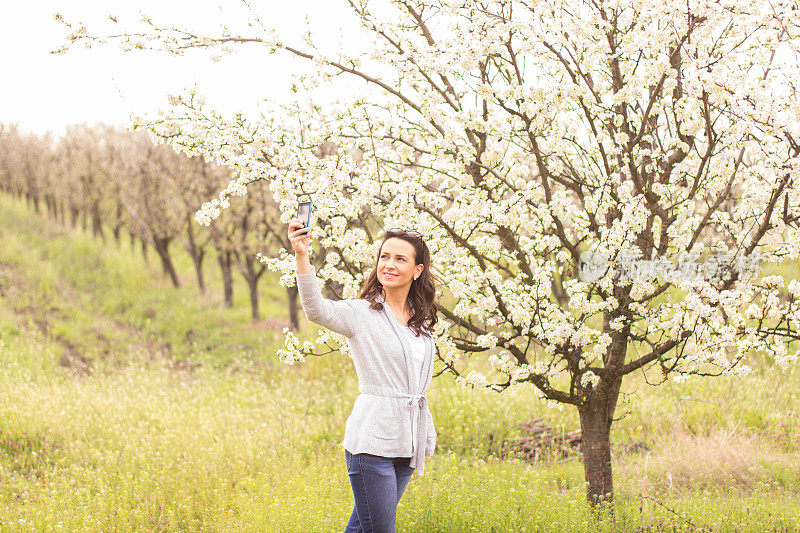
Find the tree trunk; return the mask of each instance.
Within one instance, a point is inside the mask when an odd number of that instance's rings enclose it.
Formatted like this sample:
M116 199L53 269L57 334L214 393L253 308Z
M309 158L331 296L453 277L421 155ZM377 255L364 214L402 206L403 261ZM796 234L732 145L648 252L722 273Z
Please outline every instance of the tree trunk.
M251 307L251 313L253 321L260 321L260 316L258 294L258 283L264 271L263 264L260 269L256 271L255 264L257 261L254 255L250 253L244 252L244 259L237 251L236 258L240 270L248 285Z
M102 221L100 216L100 212L99 205L95 204L92 209L92 228L94 237L100 237L103 243L105 243L105 235L102 228Z
M70 217L71 225L73 228L77 228L80 213L79 209L72 205L70 205Z
M169 253L169 247L170 239L163 237L154 237L153 240L156 251L160 257L164 273L169 276L175 288L180 287L180 283Z
M202 295L205 293L205 286L202 267L205 251L202 247L198 246L195 236L191 216L187 215L186 223L187 233L187 238L183 240L185 248L189 254L193 262L195 268L199 289Z
M117 202L115 209L115 219L113 231L115 240L119 246L121 239L121 233L124 226L123 217L123 207L121 202Z
M299 331L299 312L297 298L298 300L298 290L296 286L287 287L287 299L290 322L290 326L293 331Z
M602 380L591 390L584 405L579 407L582 439L581 445L587 490L587 499L590 504L595 505L605 502L613 503L613 487L611 454L610 433L621 383L621 377L609 383Z
M220 265L222 276L224 295L224 306L230 309L233 305L233 285L231 269L232 265L232 261L231 252L227 251L219 251L218 260Z
M148 251L147 242L143 239L141 242L141 249L143 257L144 260L146 265L149 265L148 260Z
M194 254L192 254L192 258L196 273L198 284L199 289L201 294L205 294L205 288L204 277L202 267L203 262L205 254L205 250L199 250Z
M251 313L253 321L257 321L260 320L260 316L258 294L258 286L259 276L247 276L247 280L250 296L251 309Z

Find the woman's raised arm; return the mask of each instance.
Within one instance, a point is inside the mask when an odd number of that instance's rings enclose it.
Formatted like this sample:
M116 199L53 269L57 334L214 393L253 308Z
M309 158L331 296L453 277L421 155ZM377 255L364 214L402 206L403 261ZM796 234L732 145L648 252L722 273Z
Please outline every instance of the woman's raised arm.
M304 312L309 320L340 334L350 337L354 332L358 323L355 305L350 301L345 300L335 301L325 299L322 294L313 268L310 263L308 252L310 240L310 228L305 228L300 220L293 220L289 226L289 238L295 253L297 265L297 286Z

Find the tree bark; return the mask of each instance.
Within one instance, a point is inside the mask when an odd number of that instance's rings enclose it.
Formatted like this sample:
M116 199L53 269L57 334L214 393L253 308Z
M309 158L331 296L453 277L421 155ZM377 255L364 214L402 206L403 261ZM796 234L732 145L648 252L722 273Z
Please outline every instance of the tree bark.
M102 222L100 214L100 210L99 206L96 202L92 207L92 229L94 237L100 237L103 243L105 243L105 235L102 228Z
M44 201L46 206L47 214L48 218L53 219L51 220L57 221L56 210L56 206L51 194L48 193L44 195Z
M250 299L252 320L256 321L260 320L260 315L258 293L258 283L259 277L247 277L247 282L250 295Z
M599 381L588 395L586 401L579 409L582 438L581 446L585 477L588 484L587 489L587 501L594 506L604 502L613 503L613 485L611 455L610 433L620 389L621 377L609 382Z
M287 287L287 300L291 331L299 331L299 319L298 296L298 290L296 286Z
M219 251L218 259L222 275L224 298L224 306L230 309L233 305L233 285L231 269L232 265L231 251Z
M255 264L258 263L254 254L246 252L240 255L237 251L235 256L241 272L247 282L250 295L251 313L253 321L259 321L260 317L258 293L258 283L265 269L265 267L259 263L261 269L256 269ZM242 259L241 255L245 257Z
M199 287L201 294L205 294L205 286L202 268L202 264L205 256L205 249L197 243L194 231L193 222L191 216L187 214L186 223L187 232L186 239L182 239L185 248L189 254L193 262Z
M121 240L121 232L124 226L123 217L123 207L121 202L117 202L115 209L115 220L113 228L114 237L117 244L119 245Z
M77 228L79 219L80 213L79 209L73 205L70 205L70 219L71 225L73 228Z
M205 255L205 250L200 249L202 250L198 250L196 254L192 254L192 258L195 269L198 285L201 294L205 294L205 285L203 271L203 262Z
M164 273L169 276L175 288L180 287L180 283L169 253L169 247L170 239L165 237L154 237L153 240L155 249L161 260Z
M141 241L141 249L143 257L145 264L149 266L148 252L148 248L147 243L143 238Z

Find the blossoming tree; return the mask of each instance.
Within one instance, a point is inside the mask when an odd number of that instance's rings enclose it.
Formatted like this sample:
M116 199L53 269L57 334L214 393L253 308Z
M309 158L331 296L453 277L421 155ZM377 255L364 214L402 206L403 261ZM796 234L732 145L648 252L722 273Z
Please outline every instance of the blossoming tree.
M123 130L107 126L79 124L67 127L64 135L58 142L55 148L55 156L58 163L58 169L52 172L54 179L48 191L64 197L69 204L74 226L79 213L82 213L86 224L91 226L93 235L105 240L103 224L108 224L111 228L116 242L119 242L121 231L126 219L121 203L122 185L119 176L124 170L123 139L130 134Z
M207 223L252 181L265 180L288 218L300 193L312 193L316 215L314 243L325 250L317 272L341 297L354 297L373 262L381 227L400 226L420 229L431 246L442 290L436 348L442 367L468 384L500 390L527 384L545 399L574 406L580 414L585 472L590 502L613 498L610 433L623 379L635 372L707 376L746 371L748 354L766 352L782 367L797 360L800 283L786 275L752 276L740 267L757 258L765 265L797 260L800 253L800 107L796 105L800 54L800 11L792 1L666 0L662 2L575 0L554 3L541 0L396 0L389 2L348 0L349 8L375 42L361 58L326 54L309 43L285 43L274 36L253 11L250 27L238 35L231 28L211 36L145 21L147 28L100 39L73 25L70 39L90 43L118 39L127 47L161 48L179 53L190 47L229 50L241 43L262 44L267 51L293 54L318 66L317 85L343 73L365 83L348 105L323 112L308 103L303 119L318 126L302 135L277 118L250 125L240 117L226 120L197 106L182 106L172 121L159 121L176 148L234 167L238 177L197 215ZM289 335L281 357L293 362L338 339L322 332L316 346ZM268 262L291 284L292 260L286 256ZM310 149L327 140L339 150L320 160Z
M45 196L51 179L51 171L53 160L51 149L53 142L51 135L40 136L22 131L17 124L0 124L0 188L9 193L25 199L27 204L32 207L36 213L40 213L40 206L43 201L50 207Z

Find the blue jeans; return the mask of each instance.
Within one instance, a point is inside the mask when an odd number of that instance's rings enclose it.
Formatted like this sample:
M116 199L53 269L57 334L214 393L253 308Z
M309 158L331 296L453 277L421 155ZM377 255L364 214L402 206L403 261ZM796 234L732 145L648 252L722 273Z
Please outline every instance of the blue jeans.
M396 508L414 470L409 466L410 458L390 458L367 454L352 454L345 449L345 457L355 503L351 516L345 529L345 533L391 533L395 531Z

